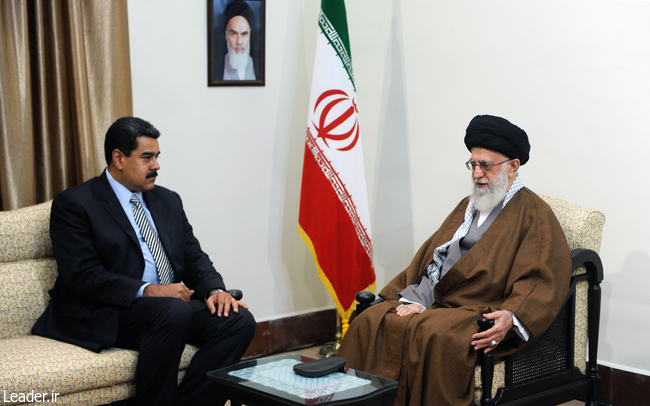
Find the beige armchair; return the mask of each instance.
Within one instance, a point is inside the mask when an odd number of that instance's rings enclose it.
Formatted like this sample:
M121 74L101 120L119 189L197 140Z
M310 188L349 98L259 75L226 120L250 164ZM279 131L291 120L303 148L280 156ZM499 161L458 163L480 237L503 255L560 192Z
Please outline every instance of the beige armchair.
M62 405L101 405L135 396L134 378L138 352L116 348L107 348L98 354L80 347L31 334L31 328L49 302L48 292L54 284L57 274L57 268L49 235L50 202L16 210L0 211L0 305L0 388L4 391L6 404L11 405L34 402L36 394L46 394L43 403ZM179 382L197 348L187 344L179 369Z
M603 279L603 269L599 254L605 216L596 210L580 207L558 198L546 195L540 195L552 208L562 227L572 252L573 274L569 293L559 314L546 332L530 341L523 349L495 365L493 357L483 357L475 372L475 401L482 406L501 405L555 405L575 399L582 399L590 406L597 406L600 389L600 379L598 375L597 358L601 297L600 284Z
M572 253L573 273L569 292L557 317L547 331L538 337L533 338L526 346L516 353L496 363L492 352L480 357L475 372L475 404L483 406L546 405L555 405L575 399L585 400L589 406L597 406L600 387L597 364L597 355L601 297L600 284L603 279L603 269L599 254L603 227L605 220L604 215L596 210L580 207L558 198L546 195L540 195L552 208L562 227ZM372 304L375 295L370 292L358 292L357 314Z

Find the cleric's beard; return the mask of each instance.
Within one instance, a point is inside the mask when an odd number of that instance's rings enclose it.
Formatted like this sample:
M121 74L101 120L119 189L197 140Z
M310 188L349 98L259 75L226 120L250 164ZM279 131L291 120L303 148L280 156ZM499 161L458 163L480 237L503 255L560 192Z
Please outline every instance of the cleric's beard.
M229 57L229 64L232 69L236 71L246 70L249 62L250 42L247 43L245 48L243 48L245 52L236 53L227 40L227 44ZM240 49L243 47L236 47Z
M472 192L470 199L476 209L482 212L491 212L504 198L508 189L508 167L506 164L502 169L489 183L488 188L484 189L477 186L478 182L484 183L485 179L473 179L474 183Z

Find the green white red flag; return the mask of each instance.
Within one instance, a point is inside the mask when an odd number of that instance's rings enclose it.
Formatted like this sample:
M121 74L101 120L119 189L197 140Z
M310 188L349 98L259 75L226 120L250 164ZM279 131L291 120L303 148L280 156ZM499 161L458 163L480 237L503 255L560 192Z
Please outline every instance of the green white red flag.
M343 334L347 328L347 322L354 308L355 295L358 291L375 288L375 275L372 263L372 247L364 164L360 136L357 104L344 0L322 0L318 21L319 27L309 109L303 169L299 219L300 233L311 251L321 280L332 296L343 321Z

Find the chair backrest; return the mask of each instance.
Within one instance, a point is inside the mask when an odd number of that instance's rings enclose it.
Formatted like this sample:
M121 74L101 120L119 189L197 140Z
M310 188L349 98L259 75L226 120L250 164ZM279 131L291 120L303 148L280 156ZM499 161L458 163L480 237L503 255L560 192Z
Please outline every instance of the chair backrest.
M0 339L6 339L29 335L32 327L49 302L48 291L53 287L57 274L56 262L53 256L52 244L49 235L49 221L51 201L17 210L0 212L0 327Z
M594 209L584 208L555 197L548 195L538 195L550 205L561 225L571 250L579 248L591 249L599 254L602 238L602 232L605 221L605 216L600 212Z
M545 195L540 195L552 208L562 227L571 250L582 248L590 249L599 253L601 245L603 227L605 222L605 216L599 211L578 206L556 197ZM573 354L574 358L574 365L584 373L586 368L587 347L588 339L588 280L577 282L575 294L575 307L572 321L574 340ZM584 274L587 269L583 266L573 271L574 275Z

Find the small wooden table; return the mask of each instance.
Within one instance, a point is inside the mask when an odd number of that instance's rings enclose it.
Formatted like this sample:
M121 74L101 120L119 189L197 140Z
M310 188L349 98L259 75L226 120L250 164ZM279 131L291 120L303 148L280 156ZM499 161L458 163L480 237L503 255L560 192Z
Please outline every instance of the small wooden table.
M296 354L278 356L244 361L232 366L207 373L208 377L219 386L220 397L230 400L232 406L244 404L248 406L293 406L318 405L337 406L341 405L356 406L392 406L394 393L398 386L398 382L346 367L345 372L330 374L320 378L306 378L293 373L293 364L310 361L314 359Z

